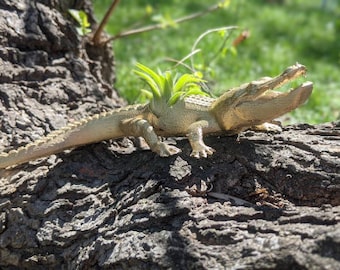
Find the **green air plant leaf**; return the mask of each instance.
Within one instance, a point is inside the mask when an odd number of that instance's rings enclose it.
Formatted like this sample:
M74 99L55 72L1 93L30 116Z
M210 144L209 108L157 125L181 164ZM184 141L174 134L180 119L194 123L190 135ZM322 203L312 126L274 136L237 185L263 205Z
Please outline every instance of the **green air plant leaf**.
M177 74L173 76L173 74L169 71L162 74L158 74L149 68L137 62L136 66L141 70L133 70L137 75L147 83L151 90L151 91L145 89L141 90L147 97L151 98L151 104L153 108L158 108L164 105L168 106L172 106L180 99L186 97L190 95L199 95L208 96L201 88L200 83L206 82L202 78L197 76L193 74L184 74L178 78Z
M188 96L194 95L205 96L209 96L207 93L203 92L200 86L196 83L188 83L184 88L176 92L174 92L168 102L169 106L173 106L180 98L184 98Z
M149 100L151 100L153 97L153 95L151 91L145 89L141 89L142 95L143 93L145 97Z
M182 92L176 92L178 93L174 93L171 97L168 102L169 106L173 106L181 97L183 94Z
M165 72L164 77L165 81L164 79L165 85L164 83L163 99L167 101L170 99L174 91L174 79L170 71L166 71L168 72Z
M163 76L158 74L149 68L137 62L136 66L142 71L134 70L134 71L137 75L141 77L150 87L154 98L161 98L163 94L164 88L164 81L165 81Z
M181 90L188 86L188 84L197 84L205 81L200 78L195 76L196 75L188 74L184 74L178 79L174 86L174 87L173 91L176 92Z
M134 72L146 82L151 89L152 90L147 92L151 93L153 98L161 98L161 91L158 86L156 82L148 75L145 73L135 70Z

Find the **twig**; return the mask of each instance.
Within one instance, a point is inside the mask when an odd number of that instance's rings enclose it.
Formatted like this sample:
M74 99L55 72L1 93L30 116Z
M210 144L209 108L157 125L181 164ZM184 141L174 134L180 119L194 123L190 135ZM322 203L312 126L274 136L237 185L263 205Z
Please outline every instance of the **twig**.
M180 65L186 68L192 72L193 73L197 72L196 71L193 67L191 67L183 62L193 55L201 51L202 50L198 49L194 51L187 55L183 58L180 60L175 59L171 58L166 58L163 60L177 63L171 68L175 69L175 68ZM201 85L202 90L210 95L212 95L211 90L208 85L204 82L200 82L200 87Z
M196 48L199 42L207 35L214 32L229 30L237 29L239 27L235 26L228 26L226 27L222 27L218 28L210 29L200 35L196 40L192 47L191 51L196 51ZM194 68L194 61L192 56L192 54L190 58L191 60L191 67Z
M113 0L113 1L110 7L107 11L104 17L100 23L100 24L94 34L92 40L95 45L99 45L101 42L101 36L105 26L107 23L113 11L118 4L120 0Z
M123 32L117 34L106 40L105 43L115 40L119 38L125 37L133 35L151 31L154 30L161 29L165 26L162 24L154 24L156 25L152 25L139 28L130 30ZM174 20L174 23L178 24L187 21L203 16L220 8L220 4L217 4L210 7L203 11L199 12Z
M220 199L228 201L230 201L236 205L252 207L256 206L255 205L249 202L242 199L238 198L237 197L222 193L213 192L209 192L208 195L214 198Z
M196 71L189 66L185 64L184 65L184 61L185 61L193 55L201 51L201 49L196 49L195 51L189 52L191 53L185 56L185 57L180 60L178 60L170 58L168 58L164 59L171 62L175 62L176 64L172 67L175 68L180 65L184 66L185 67L191 71L193 73Z

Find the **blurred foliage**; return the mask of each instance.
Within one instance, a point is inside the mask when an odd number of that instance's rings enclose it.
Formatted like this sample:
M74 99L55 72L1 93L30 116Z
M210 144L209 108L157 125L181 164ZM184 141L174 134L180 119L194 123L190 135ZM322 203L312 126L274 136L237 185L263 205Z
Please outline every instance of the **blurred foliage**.
M239 30L212 33L204 37L199 43L200 52L194 55L195 69L201 69L212 91L217 95L229 88L266 76L274 76L296 62L306 65L309 71L306 80L314 81L314 90L312 96L304 106L289 114L285 121L291 123L299 122L318 123L338 119L340 112L340 44L339 40L340 26L340 2L335 0L289 0L283 1L247 0L230 1L226 7L194 20L179 24L173 22L177 18L206 9L216 1L173 0L162 1L150 0L125 0L120 2L105 30L113 36L123 31L161 22L165 27L161 30L157 30L116 40L113 43L116 60L117 81L116 86L121 94L131 103L136 101L140 94L140 89L144 86L132 71L136 62L141 62L154 69L159 68L163 70L171 69L175 64L168 59L181 59L191 53L193 45L200 35L210 29L237 24ZM98 21L99 21L113 0L93 0ZM235 47L231 45L245 29L251 34ZM189 72L182 66L177 66L178 70L183 73ZM185 63L190 64L189 58Z
M87 15L84 11L80 10L69 9L68 11L69 13L74 19L78 24L78 25L76 28L79 35L83 36L91 32L90 25Z

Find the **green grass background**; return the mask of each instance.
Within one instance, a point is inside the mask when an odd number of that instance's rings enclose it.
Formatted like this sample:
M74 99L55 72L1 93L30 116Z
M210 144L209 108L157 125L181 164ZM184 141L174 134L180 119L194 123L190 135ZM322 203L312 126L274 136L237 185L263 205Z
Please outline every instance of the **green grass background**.
M203 32L217 27L234 25L238 26L238 30L232 32L224 48L230 48L232 41L245 29L250 30L250 37L237 47L237 52L233 53L229 50L219 51L224 39L220 33L215 33L208 36L197 46L202 52L194 57L195 63L205 67L204 76L208 81L213 93L217 95L229 88L266 76L275 76L289 66L297 62L306 65L308 69L308 74L306 80L314 81L314 90L312 96L305 105L291 113L285 119L286 123L306 122L311 124L339 120L340 109L340 3L336 0L328 0L326 6L322 6L322 0L287 0L282 5L274 4L264 0L233 0L227 8L221 9L200 18L171 27L115 40L113 44L116 61L116 74L117 78L116 87L122 96L131 103L141 101L139 89L143 87L142 83L132 71L136 62L140 62L154 69L159 68L163 70L172 68L174 63L168 61L167 58L180 59L190 53L193 43ZM156 23L153 17L158 15L174 19L205 9L219 1L179 0L122 0L111 17L106 29L109 34L114 35L125 30ZM97 19L99 22L113 0L93 0ZM152 6L152 15L146 12ZM181 67L180 72L189 72ZM211 61L217 52L218 57Z

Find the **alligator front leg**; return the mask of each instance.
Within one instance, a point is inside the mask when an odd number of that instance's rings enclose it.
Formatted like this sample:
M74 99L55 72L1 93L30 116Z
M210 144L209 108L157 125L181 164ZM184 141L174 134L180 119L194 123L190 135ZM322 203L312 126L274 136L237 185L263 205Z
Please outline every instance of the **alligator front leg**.
M165 143L160 141L151 124L147 120L139 118L133 118L124 120L121 124L121 128L127 136L131 135L137 137L143 137L149 146L151 150L161 156L161 157L165 157L179 153L181 150L174 146Z
M209 123L207 121L203 120L202 121L198 121L190 125L188 129L188 132L187 136L191 145L192 149L191 157L192 156L196 158L205 157L207 157L208 155L212 155L215 151L214 149L206 145L205 144L203 140L203 129L208 127Z

